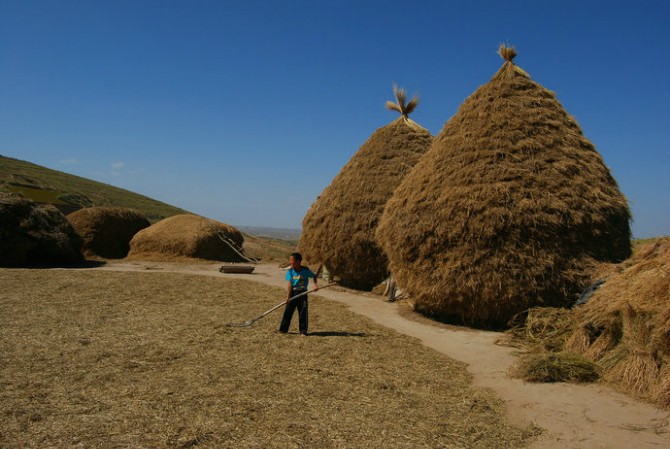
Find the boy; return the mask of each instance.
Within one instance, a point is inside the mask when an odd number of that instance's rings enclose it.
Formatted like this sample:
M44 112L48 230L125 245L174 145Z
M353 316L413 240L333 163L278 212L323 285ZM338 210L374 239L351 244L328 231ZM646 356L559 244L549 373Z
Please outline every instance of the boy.
M301 266L302 258L300 253L295 252L290 255L289 262L290 267L286 274L287 288L287 301L280 326L279 331L283 333L288 332L293 314L296 308L298 309L299 321L299 331L302 336L306 336L308 328L308 298L306 294L289 302L289 299L296 295L307 291L310 277L314 280L314 291L319 289L316 275L307 267Z

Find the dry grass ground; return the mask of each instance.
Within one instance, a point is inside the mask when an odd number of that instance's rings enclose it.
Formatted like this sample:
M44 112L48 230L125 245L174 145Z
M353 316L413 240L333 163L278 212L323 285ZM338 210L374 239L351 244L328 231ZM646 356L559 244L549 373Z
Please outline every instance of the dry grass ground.
M538 429L518 429L505 424L502 403L488 391L473 388L465 367L419 344L414 340L378 326L334 303L316 298L311 299L311 337L275 333L279 315L272 315L247 328L229 328L224 323L244 321L275 305L282 298L283 290L244 281L182 274L0 269L0 447L216 448L518 448L530 441Z

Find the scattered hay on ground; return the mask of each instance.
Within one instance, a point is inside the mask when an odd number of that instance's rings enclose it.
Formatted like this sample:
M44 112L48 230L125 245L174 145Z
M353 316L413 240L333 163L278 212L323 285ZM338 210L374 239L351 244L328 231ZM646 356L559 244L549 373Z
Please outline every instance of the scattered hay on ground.
M574 332L568 337L565 348L581 354L597 362L603 369L603 375L606 380L636 395L650 400L662 406L669 407L670 365L670 237L661 237L637 246L634 256L623 264L623 268L620 272L612 274L594 294L588 303L575 309L574 318L576 324Z
M592 361L578 354L567 352L540 352L526 354L521 357L515 366L512 371L515 376L530 382L573 382L577 383L586 382L592 382L598 380L600 376L598 366Z
M474 389L465 366L427 348L414 339L396 333L348 311L343 305L311 296L310 303L311 336L279 335L276 331L280 314L269 316L248 328L228 328L224 323L245 321L279 302L285 296L282 289L239 280L170 273L18 270L0 270L0 319L0 447L128 447L277 448L296 447L333 448L407 448L430 447L477 448L516 448L525 446L537 432L537 428L517 429L504 422L504 404L487 390Z
M0 266L11 267L53 265L71 265L82 261L83 257L81 252L82 240L61 212L52 205L39 205L17 194L0 192Z
M570 309L531 309L524 322L511 328L508 334L516 344L523 344L529 352L564 351L579 354L597 364L604 381L636 397L650 401L662 407L670 408L670 237L661 237L636 244L634 254L631 258L619 264L595 268L596 278L606 278L605 283L594 292L586 304Z
M130 241L129 259L159 261L176 261L192 259L199 259L229 262L244 262L245 260L229 245L224 242L221 237L230 241L236 248L241 248L244 243L244 239L241 232L232 226L220 222L195 215L184 214L170 217L160 221L147 228L140 231Z
M572 310L563 308L546 308L536 307L515 316L510 322L510 327L506 332L509 341L512 345L516 341L521 341L526 346L531 346L534 350L547 351L560 351L565 343L568 336L572 331L573 319Z
M129 244L134 235L141 230L150 226L148 219L141 213L131 209L112 207L88 207L67 215L67 219L83 239L83 250L85 255L114 259L127 257L129 249Z

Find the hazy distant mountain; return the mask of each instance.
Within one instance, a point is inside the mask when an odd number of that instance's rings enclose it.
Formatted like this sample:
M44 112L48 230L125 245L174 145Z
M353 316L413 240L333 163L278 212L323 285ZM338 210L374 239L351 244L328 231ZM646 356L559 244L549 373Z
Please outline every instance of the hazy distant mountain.
M236 226L237 228L246 233L262 237L266 237L297 242L301 233L301 229L281 228L246 226Z

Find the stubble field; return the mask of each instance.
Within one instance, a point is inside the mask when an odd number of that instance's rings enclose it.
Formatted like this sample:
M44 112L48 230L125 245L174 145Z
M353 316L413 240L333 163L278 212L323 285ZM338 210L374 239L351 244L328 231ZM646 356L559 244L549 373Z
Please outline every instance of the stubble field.
M280 310L246 328L227 327L225 323L246 321L280 302L284 294L281 289L246 281L190 275L149 272L104 272L81 270L38 270L0 269L0 447L52 448L192 448L523 448L538 432L536 428L519 429L506 424L503 403L486 390L474 389L464 366L423 346L415 340L382 327L316 295L310 299L310 337L301 338L295 333L296 315L290 335L276 333Z

